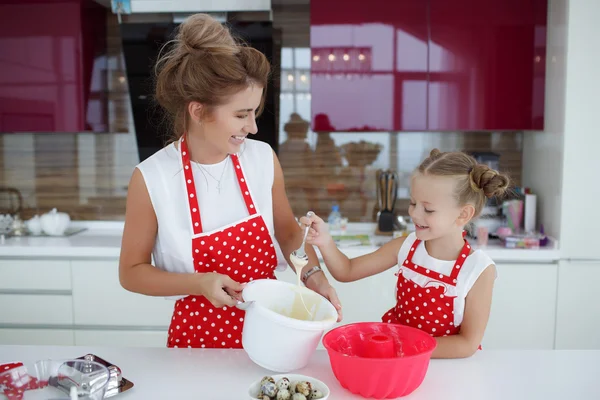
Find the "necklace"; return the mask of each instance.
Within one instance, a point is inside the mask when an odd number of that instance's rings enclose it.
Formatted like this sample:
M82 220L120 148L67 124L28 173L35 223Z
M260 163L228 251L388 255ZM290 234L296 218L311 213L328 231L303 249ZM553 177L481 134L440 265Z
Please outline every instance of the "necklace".
M198 163L194 162L195 165L197 165L204 176L208 187L208 181L206 177L206 173L207 174L217 182L217 190L220 195L221 191L221 182L228 165L229 159L230 157L228 156L225 162L220 178L218 179L214 176L207 170L201 165Z

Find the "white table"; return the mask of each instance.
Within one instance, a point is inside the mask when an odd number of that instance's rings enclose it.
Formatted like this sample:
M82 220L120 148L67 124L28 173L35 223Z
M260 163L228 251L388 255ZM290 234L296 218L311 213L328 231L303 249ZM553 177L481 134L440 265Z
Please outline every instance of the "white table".
M600 351L488 351L484 350L469 359L453 360L432 360L426 377L422 385L406 399L415 400L518 400L553 399L585 400L600 399ZM107 348L32 346L0 346L0 363L8 361L22 361L27 364L43 358L75 358L91 352L121 367L124 376L135 384L134 388L114 399L178 399L246 400L247 387L255 380L272 373L252 363L243 350L216 350L149 348ZM361 398L348 392L339 385L330 368L326 351L317 351L306 368L296 372L320 379L330 387L332 400L348 400Z

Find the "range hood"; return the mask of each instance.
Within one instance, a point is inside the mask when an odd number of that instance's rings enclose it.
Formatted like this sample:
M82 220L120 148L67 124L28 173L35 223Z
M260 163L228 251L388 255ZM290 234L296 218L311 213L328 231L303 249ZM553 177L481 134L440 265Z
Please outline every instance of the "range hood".
M111 2L105 6L110 6L115 14L166 13L196 13L200 12L209 13L240 12L271 12L271 0L95 0L102 3L106 3Z
M196 12L206 12L228 26L236 36L241 37L249 45L264 53L269 60L279 59L279 45L275 42L270 10L257 10L258 5L270 8L271 0L222 0L206 1L172 0L168 1L156 0L131 0L131 13L119 13L121 39L132 112L139 157L141 162L162 148L171 135L171 127L166 123L164 114L153 98L153 80L154 64L163 45L172 39L177 27L187 16ZM271 79L267 88L265 111L257 121L259 132L252 138L268 143L277 153L279 135L277 123L279 91L278 85ZM194 12L190 7L194 4ZM142 8L146 12L139 12Z

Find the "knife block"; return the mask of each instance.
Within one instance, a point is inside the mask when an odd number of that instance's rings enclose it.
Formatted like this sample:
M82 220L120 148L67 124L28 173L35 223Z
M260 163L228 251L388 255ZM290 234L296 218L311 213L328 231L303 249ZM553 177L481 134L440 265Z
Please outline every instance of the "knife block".
M378 213L378 221L377 230L379 234L385 235L387 234L392 235L394 230L394 223L395 217L393 211L383 210Z

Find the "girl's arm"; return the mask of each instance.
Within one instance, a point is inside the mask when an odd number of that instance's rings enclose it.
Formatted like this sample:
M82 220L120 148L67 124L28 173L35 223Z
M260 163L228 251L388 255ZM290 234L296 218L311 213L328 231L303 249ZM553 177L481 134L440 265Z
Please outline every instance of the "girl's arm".
M491 307L493 288L496 272L495 265L489 265L479 277L467 295L466 300L465 311L459 334L443 337L436 338L437 346L432 355L432 358L464 358L472 356L478 349L483 338L488 321Z
M326 266L332 275L337 281L344 282L351 282L380 273L398 264L398 254L405 238L397 238L385 244L374 252L356 258L350 259L339 250L328 231L327 224L319 217L315 215L309 218L303 217L300 221L306 225L312 225L307 238L307 243L318 246Z

